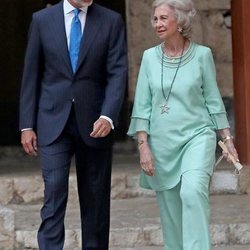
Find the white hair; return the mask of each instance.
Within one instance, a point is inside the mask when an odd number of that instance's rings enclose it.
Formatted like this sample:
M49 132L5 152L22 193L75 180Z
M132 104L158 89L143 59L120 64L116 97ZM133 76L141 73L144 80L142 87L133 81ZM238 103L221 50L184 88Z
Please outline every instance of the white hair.
M167 5L171 8L172 8L175 13L176 20L178 25L182 30L181 34L186 38L190 38L192 29L191 24L192 20L196 13L192 0L155 0L152 5L151 19L151 23L153 24L154 14L156 8L161 5Z

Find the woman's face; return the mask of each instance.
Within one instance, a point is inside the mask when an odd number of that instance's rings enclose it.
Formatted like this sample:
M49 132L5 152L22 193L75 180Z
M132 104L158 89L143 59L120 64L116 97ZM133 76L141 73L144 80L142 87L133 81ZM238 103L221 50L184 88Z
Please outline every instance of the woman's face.
M153 20L153 26L157 35L160 39L165 40L170 39L178 34L179 34L178 30L178 25L176 19L174 10L167 5L165 4L164 4L155 8Z

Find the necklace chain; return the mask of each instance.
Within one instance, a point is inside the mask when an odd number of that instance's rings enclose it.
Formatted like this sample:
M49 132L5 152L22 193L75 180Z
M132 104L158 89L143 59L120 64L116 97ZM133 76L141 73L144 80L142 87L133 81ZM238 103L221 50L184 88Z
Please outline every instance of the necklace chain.
M173 85L179 69L181 64L184 50L185 46L185 41L184 43L181 54L179 62L170 86L169 93L168 91L167 97L164 90L163 81L163 75L164 77L163 68L164 50L165 49L162 49L162 53L161 68L161 88L163 96L165 100L165 103L159 107L161 107L161 114L166 113L168 113L169 109L170 109L167 104L172 90Z
M165 49L165 53L168 57L173 58L171 57L176 57L177 56L179 52L181 52L183 48L179 49L181 50L176 50L174 54L172 54L168 52L167 53L167 48Z

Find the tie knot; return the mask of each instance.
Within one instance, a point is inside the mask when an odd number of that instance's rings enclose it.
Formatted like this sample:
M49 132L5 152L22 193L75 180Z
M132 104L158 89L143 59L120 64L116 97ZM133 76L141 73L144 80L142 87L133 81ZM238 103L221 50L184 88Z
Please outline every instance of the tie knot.
M76 18L78 16L81 10L79 9L74 9L73 11Z

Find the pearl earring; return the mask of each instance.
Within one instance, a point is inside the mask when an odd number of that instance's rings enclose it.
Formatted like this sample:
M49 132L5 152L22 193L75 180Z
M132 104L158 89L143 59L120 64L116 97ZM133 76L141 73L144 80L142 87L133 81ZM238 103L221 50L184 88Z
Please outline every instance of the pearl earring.
M178 29L178 32L182 33L183 29L180 27L178 27L177 31Z

